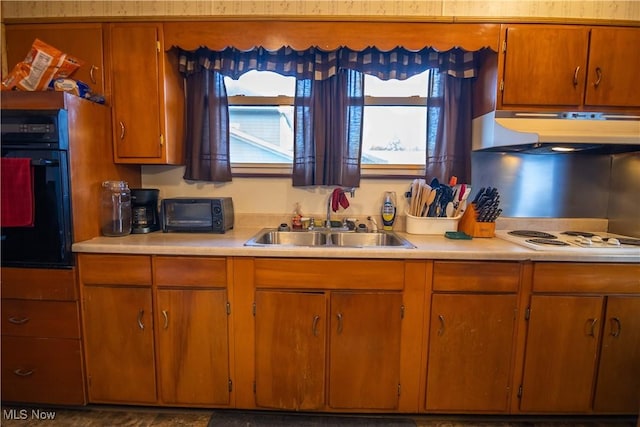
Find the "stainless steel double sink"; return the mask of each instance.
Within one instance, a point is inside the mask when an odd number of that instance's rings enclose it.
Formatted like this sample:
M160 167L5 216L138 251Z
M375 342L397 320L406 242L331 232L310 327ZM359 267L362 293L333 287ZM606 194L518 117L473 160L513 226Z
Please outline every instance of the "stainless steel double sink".
M295 231L280 231L275 228L264 228L244 244L247 246L267 247L282 246L323 247L321 248L334 247L374 248L377 247L407 249L415 248L415 246L405 239L390 231L365 232L345 231L338 231L330 229L322 229Z

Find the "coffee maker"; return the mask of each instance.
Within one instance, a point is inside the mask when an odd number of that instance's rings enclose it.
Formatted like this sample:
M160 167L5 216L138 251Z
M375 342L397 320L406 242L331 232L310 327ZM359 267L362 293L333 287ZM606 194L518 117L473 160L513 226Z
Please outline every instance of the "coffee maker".
M138 234L149 233L160 229L160 225L158 207L158 203L159 189L153 189L133 188L131 192L132 225L131 234Z

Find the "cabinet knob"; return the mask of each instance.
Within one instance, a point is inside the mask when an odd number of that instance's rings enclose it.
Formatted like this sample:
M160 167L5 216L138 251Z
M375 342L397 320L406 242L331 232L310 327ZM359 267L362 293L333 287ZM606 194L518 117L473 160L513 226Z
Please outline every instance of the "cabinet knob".
M438 315L438 318L440 322L440 327L438 330L438 336L442 336L444 332L445 328L445 320L443 315Z
M343 329L343 317L342 313L338 313L336 317L337 317L338 322L337 327L337 334L341 334Z
M94 65L91 65L89 73L90 75L90 79L92 83L96 84L97 82L96 77L95 79L94 71L99 69L98 68L98 67Z
M34 371L33 369L28 370L24 370L20 368L13 370L13 373L18 376L24 377L32 375Z
M121 140L124 139L125 135L125 126L123 122L121 121L119 121L120 129L120 138Z
M137 322L140 329L143 330L144 330L145 327L143 321L144 311L145 310L141 309L138 314Z
M610 335L614 337L619 337L621 332L621 323L620 319L616 317L613 317L609 320L611 320L611 330Z
M162 310L162 314L164 319L164 326L163 324L164 329L167 329L168 327L169 318L168 320L168 314L167 310Z
M593 85L595 88L599 87L599 85L602 79L602 70L600 67L596 67L595 70L596 76L596 80L593 84Z
M318 323L320 319L320 316L318 315L314 315L312 324L312 328L313 336L318 336L319 331L318 330Z

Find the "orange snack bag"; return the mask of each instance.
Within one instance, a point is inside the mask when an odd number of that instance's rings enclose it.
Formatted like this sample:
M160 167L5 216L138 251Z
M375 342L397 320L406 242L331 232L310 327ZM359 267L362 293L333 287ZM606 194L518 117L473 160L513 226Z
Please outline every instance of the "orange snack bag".
M1 85L1 90L13 90L14 88L26 91L38 91L47 90L48 86L52 79L57 78L65 78L71 75L82 65L82 61L68 55L36 38L24 61L17 64Z

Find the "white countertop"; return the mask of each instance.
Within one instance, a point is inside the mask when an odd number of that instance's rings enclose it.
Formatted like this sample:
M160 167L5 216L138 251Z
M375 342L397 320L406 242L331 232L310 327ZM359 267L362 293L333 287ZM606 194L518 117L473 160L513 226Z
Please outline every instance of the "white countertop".
M169 233L155 232L147 234L133 234L121 237L99 237L86 241L75 243L72 248L74 252L87 253L158 254L192 256L226 256L320 258L368 258L411 259L485 260L605 262L640 263L640 251L622 255L618 254L590 254L584 251L576 254L559 251L538 251L519 246L498 238L475 238L471 240L454 240L446 238L442 235L420 235L395 232L417 246L413 249L395 248L367 248L282 246L276 247L248 247L243 244L260 231L261 227L247 227L230 230L223 234L203 233Z

